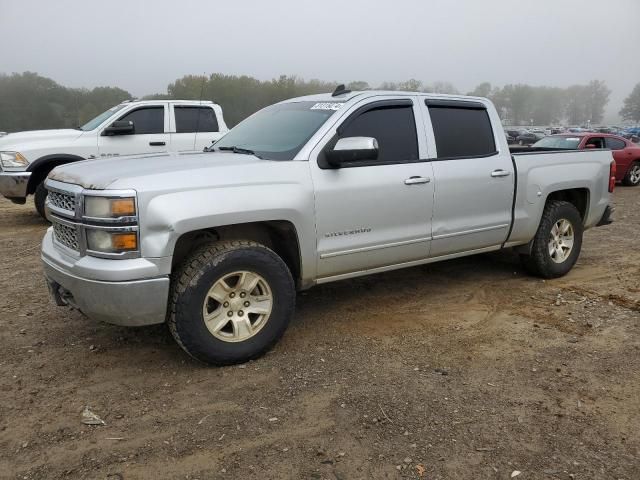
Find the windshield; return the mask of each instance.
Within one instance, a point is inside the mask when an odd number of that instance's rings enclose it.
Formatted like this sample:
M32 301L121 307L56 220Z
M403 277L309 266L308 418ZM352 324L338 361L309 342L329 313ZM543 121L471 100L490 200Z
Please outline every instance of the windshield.
M115 113L120 110L124 108L127 104L122 104L115 106L97 116L78 129L86 131L94 130L96 128Z
M560 136L556 137L552 136L550 137L546 137L540 140L533 145L533 147L539 147L559 149L577 149L581 139L578 137L568 137Z
M292 160L306 143L331 115L341 107L344 103L332 102L290 102L271 106L259 111L242 122L232 129L221 139L212 146L214 150L237 148L252 151L261 158L269 160Z

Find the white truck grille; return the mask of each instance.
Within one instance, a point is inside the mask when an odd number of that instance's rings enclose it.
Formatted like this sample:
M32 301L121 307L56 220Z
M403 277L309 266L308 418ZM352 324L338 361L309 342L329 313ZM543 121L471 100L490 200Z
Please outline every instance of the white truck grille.
M52 223L55 238L57 242L75 251L79 251L79 238L78 231L77 227L73 227L62 224L57 222L54 219Z
M51 205L58 208L71 212L75 214L76 204L76 199L75 195L70 194L66 194L54 191L48 191L48 200Z

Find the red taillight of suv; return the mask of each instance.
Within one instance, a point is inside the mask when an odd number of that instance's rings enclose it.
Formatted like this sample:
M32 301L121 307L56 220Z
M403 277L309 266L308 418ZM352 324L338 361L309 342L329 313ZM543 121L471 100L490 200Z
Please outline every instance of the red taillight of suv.
M613 161L610 164L610 174L608 190L611 194L614 191L616 179L616 163L617 162Z

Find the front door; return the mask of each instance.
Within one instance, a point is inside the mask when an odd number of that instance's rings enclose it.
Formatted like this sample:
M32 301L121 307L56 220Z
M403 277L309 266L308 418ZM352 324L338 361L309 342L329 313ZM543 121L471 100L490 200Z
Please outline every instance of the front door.
M416 125L421 123L420 112L415 106L416 98L393 99L381 97L381 101L353 107L353 112L335 129L330 132L316 149L310 158L315 194L318 258L318 274L320 278L361 271L428 258L431 233L430 223L434 185L431 163L419 159L427 157L424 136L418 134ZM338 138L373 137L378 141L379 153L376 160L353 164L344 168L330 168L324 160L323 149L332 147Z
M134 134L102 136L98 136L98 149L100 157L120 156L166 152L170 150L170 135L167 131L168 124L167 105L157 105L152 106L142 106L128 112L117 120L132 121L134 125Z
M504 140L496 138L492 128L492 119L486 106L480 102L449 100L425 100L426 129L429 134L433 133L437 154L432 163L435 177L437 181L432 224L433 238L431 253L432 257L499 246L506 241L510 225L515 182L512 159ZM494 124L500 124L497 114L492 110ZM503 151L498 151L497 145L502 146Z

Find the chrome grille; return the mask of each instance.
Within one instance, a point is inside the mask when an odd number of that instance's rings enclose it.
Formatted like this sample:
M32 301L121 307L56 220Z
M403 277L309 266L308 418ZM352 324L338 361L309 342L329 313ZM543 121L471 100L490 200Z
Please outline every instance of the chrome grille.
M55 239L61 244L75 251L79 251L79 237L77 228L58 223L54 220L52 224L54 232Z
M76 197L70 194L66 194L54 191L48 191L48 200L50 204L55 207L75 213L76 205Z

